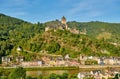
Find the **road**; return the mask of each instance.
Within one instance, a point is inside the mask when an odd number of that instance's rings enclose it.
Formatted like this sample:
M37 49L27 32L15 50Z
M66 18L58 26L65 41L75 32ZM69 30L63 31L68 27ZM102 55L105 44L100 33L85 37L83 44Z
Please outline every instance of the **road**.
M79 68L120 68L120 65L79 65Z
M99 69L112 68L120 68L120 65L79 65L79 69ZM45 68L50 68L48 67L53 68L55 68L53 67L58 68L54 66L27 66L22 68L42 68L40 69ZM16 68L18 66L13 66L15 67L0 67L1 68L7 69ZM66 68L70 66L62 66L62 67ZM60 68L60 67L61 66L57 67ZM75 67L74 65L73 67ZM77 65L77 67L78 67L78 66Z

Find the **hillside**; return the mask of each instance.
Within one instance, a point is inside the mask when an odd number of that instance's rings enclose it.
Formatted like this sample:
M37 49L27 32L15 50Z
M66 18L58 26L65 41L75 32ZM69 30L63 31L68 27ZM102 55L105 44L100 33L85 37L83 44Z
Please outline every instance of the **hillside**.
M77 28L80 30L86 29L87 31L87 35L89 35L91 37L95 38L99 38L100 35L104 35L100 37L102 37L109 40L110 41L120 43L120 41L117 40L120 40L120 29L119 31L120 27L120 23L112 23L98 22L99 21L93 22L83 22L85 23L81 22L77 22L73 21L74 22L68 22L68 26L72 27L76 27ZM109 38L106 38L107 36L108 35L104 36L106 33L110 35Z
M43 53L43 51L43 50L47 52L44 52L44 53L55 54L60 54L64 56L64 55L68 54L72 57L76 57L80 55L79 54L89 55L96 56L116 56L120 55L119 49L120 51L120 46L117 46L117 47L104 40L100 40L94 39L86 35L81 35L70 33L69 31L65 30L57 30L56 32L52 31L44 32L43 34L39 34L35 36L36 37L30 39L23 48L27 49L27 50L39 53ZM29 46L28 44L29 42Z
M16 54L16 50L18 46L22 47L24 51L20 54L25 56L30 59L27 60L29 60L34 56L33 53L43 53L55 54L59 54L63 55L70 54L71 57L76 57L80 54L90 55L103 56L120 56L120 45L119 47L120 41L120 34L119 30L120 28L120 24L116 23L112 23L96 22L85 22L87 23L78 22L72 21L74 22L68 22L68 27L72 28L76 28L82 31L85 29L86 29L87 33L86 35L80 34L74 34L67 30L55 30L57 31L52 30L45 32L45 27L50 26L56 26L61 23L57 19L56 21L52 21L44 23L41 23L33 24L19 19L4 15L5 14L0 14L0 55L3 56L10 55L10 54L14 55ZM27 51L33 52L32 54Z
M5 55L9 55L10 54L12 49L20 45L19 44L19 43L25 41L29 40L28 39L33 37L36 33L40 33L44 28L43 29L44 25L40 23L34 24L30 23L26 21L23 21L23 20L12 17L2 14L0 14L0 54L1 56Z

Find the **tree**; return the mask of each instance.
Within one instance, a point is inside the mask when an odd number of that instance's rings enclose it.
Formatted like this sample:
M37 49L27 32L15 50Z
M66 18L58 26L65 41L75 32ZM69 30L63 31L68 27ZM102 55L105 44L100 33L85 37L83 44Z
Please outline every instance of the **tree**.
M68 79L68 73L63 73L62 75L62 79Z
M7 76L1 76L0 79L7 79Z
M43 79L43 76L41 74L36 78L39 79Z
M2 64L2 59L0 55L0 64Z
M60 49L60 44L58 43L53 42L47 47L47 51L49 51L49 53L54 53Z
M31 76L27 76L26 79L32 79L32 77Z
M49 77L51 79L56 79L57 77L58 76L54 73L51 73Z
M66 49L62 47L60 49L60 54L62 54L64 56L67 54Z
M26 73L26 69L25 71L22 67L18 67L14 69L9 75L9 79L25 79Z
M119 79L120 78L120 74L118 72L113 79Z

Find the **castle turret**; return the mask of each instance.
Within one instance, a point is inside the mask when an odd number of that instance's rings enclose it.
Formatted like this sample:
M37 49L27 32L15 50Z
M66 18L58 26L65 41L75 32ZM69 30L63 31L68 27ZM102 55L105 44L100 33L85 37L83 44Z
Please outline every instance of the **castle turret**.
M64 24L66 29L68 29L67 23L66 22L66 18L63 16L61 19L61 23Z
M66 18L63 16L61 19L61 23L64 24L66 24Z

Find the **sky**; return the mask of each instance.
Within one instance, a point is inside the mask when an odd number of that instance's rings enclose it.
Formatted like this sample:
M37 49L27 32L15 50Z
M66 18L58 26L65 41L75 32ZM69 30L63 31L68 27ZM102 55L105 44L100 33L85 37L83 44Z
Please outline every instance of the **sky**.
M33 23L41 22L41 23L58 19L59 21L63 15L64 16L67 18L67 21L87 22L94 21L110 22L115 23L120 23L120 0L0 0L0 13L1 13L14 17L19 18L26 21Z

